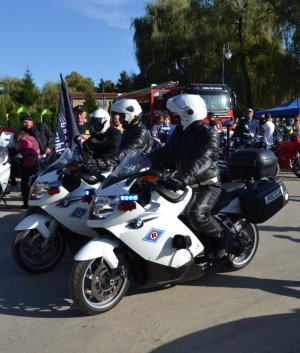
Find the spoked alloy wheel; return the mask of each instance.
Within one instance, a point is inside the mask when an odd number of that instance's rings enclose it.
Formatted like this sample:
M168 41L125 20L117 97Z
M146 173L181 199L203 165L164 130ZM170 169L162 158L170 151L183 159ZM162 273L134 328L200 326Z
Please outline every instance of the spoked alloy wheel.
M251 242L251 245L247 246L241 254L237 256L232 254L228 255L227 261L228 267L232 270L238 270L243 268L247 266L251 262L254 257L257 250L258 245L259 241L259 233L256 225L252 223L247 222L246 220L240 219L235 224L235 228L240 234L242 239L246 240Z
M92 260L76 262L73 266L70 276L70 294L73 301L78 310L87 315L93 315L105 312L116 306L126 293L129 286L128 269L126 262L116 269L111 270L102 257Z
M50 270L60 261L64 254L66 249L66 244L65 240L59 231L56 231L54 236L53 236L48 239L43 238L41 234L35 229L30 229L25 231L17 232L12 246L12 253L16 264L24 270L31 273L42 273Z
M293 166L292 166L294 174L298 177L300 177L300 159L296 159L293 163Z

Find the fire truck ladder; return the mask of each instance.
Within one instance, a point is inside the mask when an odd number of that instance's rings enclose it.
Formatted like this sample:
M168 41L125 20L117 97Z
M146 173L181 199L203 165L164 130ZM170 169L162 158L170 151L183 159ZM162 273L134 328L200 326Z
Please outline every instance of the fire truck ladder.
M149 87L141 89L126 93L122 94L121 94L116 98L118 99L129 98L132 96L133 96L150 93L152 89L167 89L175 87L180 83L177 81L169 81L164 83L158 84L153 84Z

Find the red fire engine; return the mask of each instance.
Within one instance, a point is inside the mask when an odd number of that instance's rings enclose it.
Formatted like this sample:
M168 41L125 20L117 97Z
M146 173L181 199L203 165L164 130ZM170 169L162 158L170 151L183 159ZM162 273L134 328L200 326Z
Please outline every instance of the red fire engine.
M234 119L234 110L236 107L236 96L229 86L224 84L213 84L193 83L186 86L180 86L178 82L170 81L165 83L157 85L153 85L149 87L120 95L117 99L128 98L136 99L142 107L145 121L151 126L156 123L157 117L167 111L166 104L167 99L175 95L186 92L187 93L198 94L203 98L206 103L208 111L214 112L217 124L221 124L225 121Z

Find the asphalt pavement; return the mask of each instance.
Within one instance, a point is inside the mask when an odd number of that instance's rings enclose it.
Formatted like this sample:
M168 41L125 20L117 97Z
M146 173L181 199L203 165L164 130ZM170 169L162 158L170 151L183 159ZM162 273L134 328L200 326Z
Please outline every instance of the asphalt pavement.
M292 173L280 174L288 189L290 196L290 200L286 207L265 223L259 226L260 242L256 256L246 268L235 272L222 272L212 271L199 280L163 289L142 290L133 287L125 298L112 310L106 313L91 317L82 315L72 305L68 289L68 278L73 261L69 251L53 271L40 275L28 274L16 266L11 255L11 248L14 234L14 227L24 216L25 210L21 209L20 187L14 187L7 199L7 207L0 203L0 352L11 353L142 353L146 352L159 353L291 353L298 353L300 349L299 329L300 325L300 217L300 178L296 178Z

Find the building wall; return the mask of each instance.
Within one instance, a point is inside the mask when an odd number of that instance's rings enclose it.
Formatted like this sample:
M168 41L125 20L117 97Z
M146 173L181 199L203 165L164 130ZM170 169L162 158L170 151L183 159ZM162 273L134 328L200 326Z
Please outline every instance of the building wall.
M106 93L108 94L102 93L95 93L95 99L97 104L99 108L103 108L108 111L109 110L111 105L114 101L115 99L118 95L118 93ZM84 105L85 101L85 94L83 93L70 93L70 95L72 102L72 106L74 107L78 105Z

